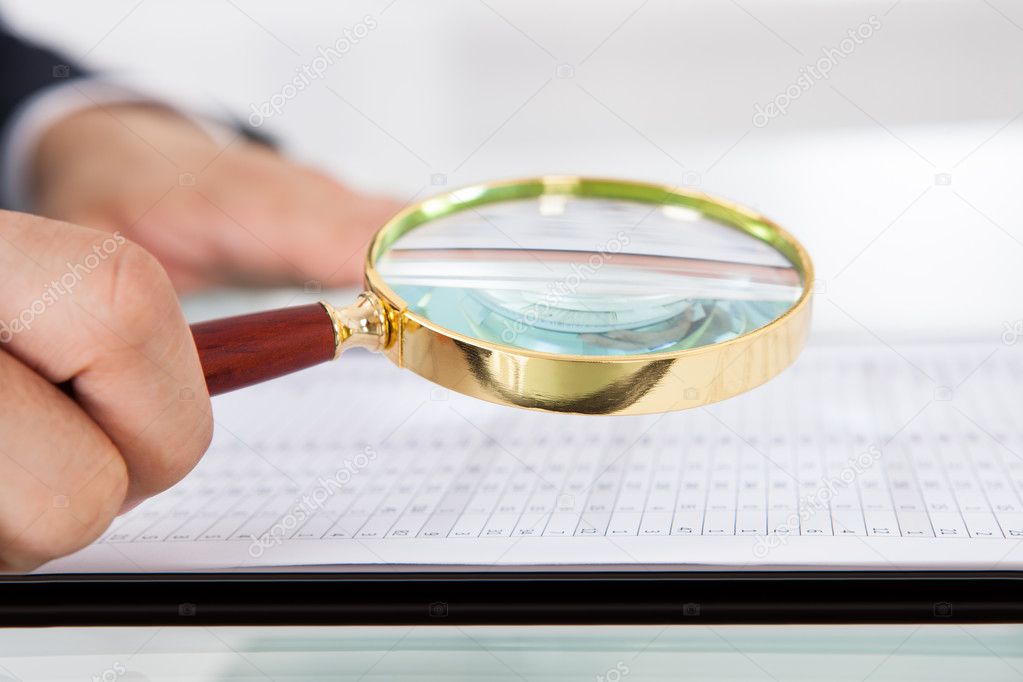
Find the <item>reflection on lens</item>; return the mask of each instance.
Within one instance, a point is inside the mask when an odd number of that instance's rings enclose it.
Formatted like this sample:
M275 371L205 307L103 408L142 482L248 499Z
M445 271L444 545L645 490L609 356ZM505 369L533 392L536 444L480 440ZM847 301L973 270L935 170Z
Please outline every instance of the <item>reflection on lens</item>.
M574 355L626 355L681 350L722 342L766 325L787 311L803 293L800 275L790 262L772 246L689 208L563 195L546 196L483 205L429 221L398 238L375 262L382 279L418 314L449 330L477 339L531 350Z

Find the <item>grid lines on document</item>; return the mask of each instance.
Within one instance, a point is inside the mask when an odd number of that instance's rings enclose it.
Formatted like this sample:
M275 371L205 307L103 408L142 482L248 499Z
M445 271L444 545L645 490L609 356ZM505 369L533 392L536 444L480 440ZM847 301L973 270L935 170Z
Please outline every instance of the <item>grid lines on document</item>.
M541 414L500 408L456 397L420 402L410 383L407 421L354 443L327 428L304 428L306 416L327 399L330 382L294 380L279 398L289 406L278 416L288 428L265 422L219 434L208 456L185 481L118 519L100 540L105 543L253 541L266 536L295 541L462 538L788 535L967 538L1023 538L1023 434L1014 422L1022 371L1015 355L1005 352L981 363L933 350L919 353L918 364L933 376L970 377L949 397L930 380L890 351L860 351L852 358L847 350L810 352L780 379L750 394L706 409L662 416L601 418ZM220 412L246 414L258 409L241 395ZM376 368L355 366L355 377L371 384ZM369 395L365 415L353 414L345 423L371 419L374 395ZM394 400L382 386L379 401Z

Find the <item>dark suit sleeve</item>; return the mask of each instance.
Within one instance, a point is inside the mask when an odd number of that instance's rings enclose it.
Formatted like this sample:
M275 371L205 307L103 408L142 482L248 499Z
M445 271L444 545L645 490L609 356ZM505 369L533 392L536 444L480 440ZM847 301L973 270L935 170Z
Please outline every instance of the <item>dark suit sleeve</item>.
M4 26L0 25L0 109L0 131L6 128L12 116L19 106L35 93L49 86L82 77L85 73L82 69L67 58L55 52L27 42L9 32Z

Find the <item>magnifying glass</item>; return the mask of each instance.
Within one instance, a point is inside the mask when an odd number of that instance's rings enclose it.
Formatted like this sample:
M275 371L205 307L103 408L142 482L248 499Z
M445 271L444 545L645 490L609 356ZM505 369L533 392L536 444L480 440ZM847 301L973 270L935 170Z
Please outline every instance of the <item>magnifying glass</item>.
M745 208L700 194L665 186L616 180L554 176L470 186L435 197L398 213L377 232L367 252L364 292L347 308L325 302L200 323L192 326L208 387L214 395L276 377L335 358L353 346L378 351L398 365L448 389L496 403L545 411L600 415L657 413L701 406L745 392L769 380L793 362L805 344L809 332L813 268L805 249L782 228ZM338 386L357 397L358 387Z

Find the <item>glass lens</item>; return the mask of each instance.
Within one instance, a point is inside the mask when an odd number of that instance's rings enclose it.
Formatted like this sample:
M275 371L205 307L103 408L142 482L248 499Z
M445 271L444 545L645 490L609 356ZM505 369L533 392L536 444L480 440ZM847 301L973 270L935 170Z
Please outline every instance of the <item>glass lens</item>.
M802 294L801 276L789 261L771 245L687 207L554 194L482 205L430 220L399 237L377 258L376 267L383 280L417 313L447 329L480 340L549 353L602 356L642 354L687 349L721 342L764 326L787 311Z

